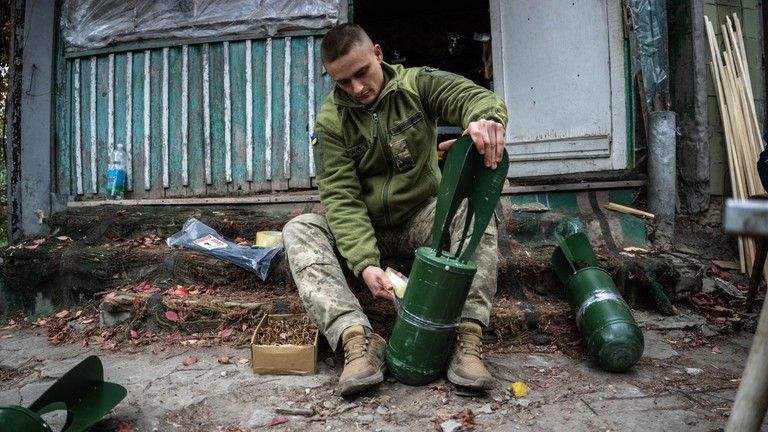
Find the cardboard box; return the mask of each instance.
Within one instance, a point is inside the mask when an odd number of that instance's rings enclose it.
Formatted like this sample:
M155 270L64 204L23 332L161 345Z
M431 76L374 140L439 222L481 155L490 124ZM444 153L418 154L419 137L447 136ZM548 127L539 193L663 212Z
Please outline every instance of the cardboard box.
M313 341L312 345L256 345L256 338L272 322L297 317L304 317L300 315L264 315L253 334L251 341L252 364L254 373L263 374L284 374L299 375L314 374L316 370L317 352L319 331L314 329Z

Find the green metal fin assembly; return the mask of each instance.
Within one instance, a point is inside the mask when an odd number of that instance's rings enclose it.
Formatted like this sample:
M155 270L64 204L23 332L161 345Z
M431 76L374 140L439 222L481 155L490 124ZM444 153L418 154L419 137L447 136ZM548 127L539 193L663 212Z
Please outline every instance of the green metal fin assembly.
M127 394L127 390L121 385L104 381L102 364L98 356L89 356L70 370L59 379L27 408L19 406L0 406L0 431L15 432L50 432L51 428L41 416L54 411L63 410L67 411L67 420L61 432L77 432L84 431L112 410Z

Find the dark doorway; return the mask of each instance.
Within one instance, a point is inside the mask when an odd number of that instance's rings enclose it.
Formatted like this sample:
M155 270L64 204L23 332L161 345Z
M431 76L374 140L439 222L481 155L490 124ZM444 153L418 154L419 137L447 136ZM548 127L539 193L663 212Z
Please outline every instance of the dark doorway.
M491 88L492 73L490 55L490 27L489 4L487 0L483 1L434 0L418 1L391 0L386 2L366 0L353 2L353 21L363 27L369 34L374 42L383 47L385 62L402 64L407 67L418 66L430 66L460 74L487 88Z

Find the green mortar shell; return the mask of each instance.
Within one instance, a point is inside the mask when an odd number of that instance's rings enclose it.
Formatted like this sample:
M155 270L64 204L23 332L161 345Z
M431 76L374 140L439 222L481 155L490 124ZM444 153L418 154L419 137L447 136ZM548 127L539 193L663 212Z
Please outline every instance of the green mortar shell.
M51 432L49 425L36 413L26 408L19 406L0 406L0 431L7 431L44 432Z
M398 380L409 385L422 385L434 380L442 374L455 338L455 331L473 278L477 268L472 262L463 263L445 252L439 257L431 248L423 247L416 250L415 258L408 284L387 348L387 361L389 369Z
M622 299L610 275L601 267L588 267L575 272L566 283L566 296L569 303L576 312L582 309L580 318L577 315L577 324L586 342L587 349L592 359L603 369L612 372L623 372L629 369L641 358L644 347L644 338L629 309ZM601 292L614 294L614 299L607 293L601 301L593 301L587 307L583 306L585 302L595 299L595 294Z

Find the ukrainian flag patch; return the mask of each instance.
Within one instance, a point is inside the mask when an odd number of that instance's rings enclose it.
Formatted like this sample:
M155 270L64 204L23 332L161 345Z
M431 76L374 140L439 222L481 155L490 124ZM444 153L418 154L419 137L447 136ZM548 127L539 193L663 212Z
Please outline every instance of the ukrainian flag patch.
M313 146L317 144L318 143L318 139L316 131L311 134L310 141L311 145Z

